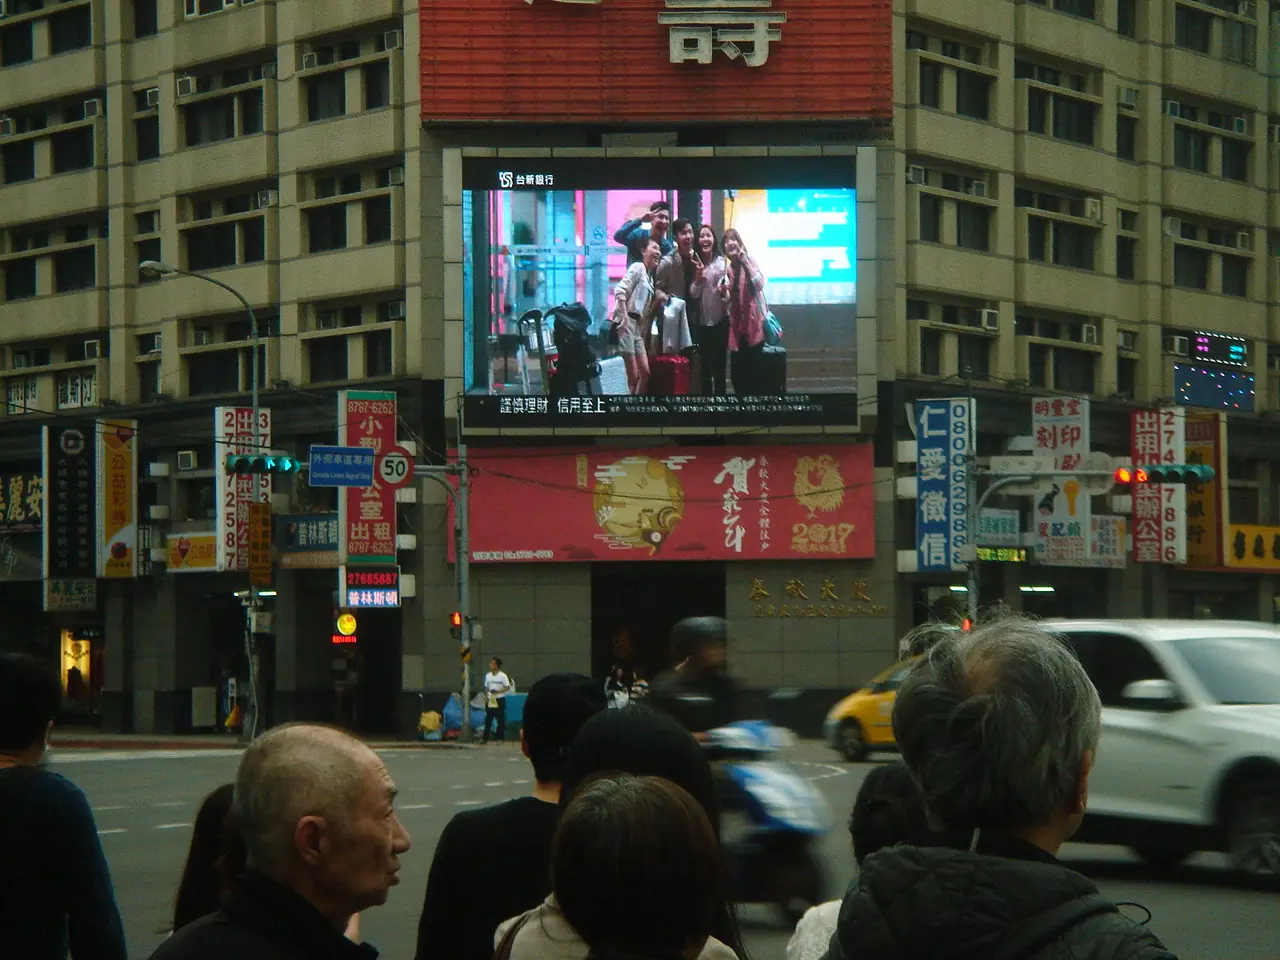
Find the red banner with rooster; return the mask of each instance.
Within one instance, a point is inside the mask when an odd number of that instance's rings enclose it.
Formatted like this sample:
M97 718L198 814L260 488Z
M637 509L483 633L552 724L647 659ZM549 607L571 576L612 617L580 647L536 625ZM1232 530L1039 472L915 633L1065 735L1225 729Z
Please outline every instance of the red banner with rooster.
M473 562L672 560L864 559L874 557L873 455L868 444L792 446L666 447L623 451L600 448L575 450L515 449L471 450L471 558Z

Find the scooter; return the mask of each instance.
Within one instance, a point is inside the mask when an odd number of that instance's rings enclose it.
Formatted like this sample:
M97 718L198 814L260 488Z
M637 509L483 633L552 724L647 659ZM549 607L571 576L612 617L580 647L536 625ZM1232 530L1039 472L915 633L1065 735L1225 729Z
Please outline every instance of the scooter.
M832 829L832 816L825 798L792 764L771 757L796 742L790 732L765 721L744 721L707 732L706 747L716 766L722 806L722 847L725 852L733 896L737 902L775 904L792 927L808 907L824 902L825 880L815 849L815 841Z

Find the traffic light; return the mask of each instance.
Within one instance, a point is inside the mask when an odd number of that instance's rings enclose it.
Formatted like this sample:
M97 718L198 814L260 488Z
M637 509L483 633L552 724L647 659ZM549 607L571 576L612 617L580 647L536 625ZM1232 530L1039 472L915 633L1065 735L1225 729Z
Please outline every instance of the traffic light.
M450 617L450 625L451 635L454 640L461 640L462 636L462 617L460 612L454 611Z
M226 456L226 468L229 473L240 475L256 475L271 474L288 475L297 473L302 468L299 460L284 455L252 455L230 454Z
M1213 480L1216 474L1215 469L1211 466L1200 464L1153 464L1151 465L1131 467L1123 466L1116 469L1114 475L1115 482L1121 484L1141 483L1164 484L1198 484Z

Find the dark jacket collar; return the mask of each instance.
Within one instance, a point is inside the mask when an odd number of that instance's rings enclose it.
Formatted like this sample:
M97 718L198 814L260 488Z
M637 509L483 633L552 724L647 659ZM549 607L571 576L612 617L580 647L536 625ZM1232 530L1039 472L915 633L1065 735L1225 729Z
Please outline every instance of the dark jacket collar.
M918 847L944 847L952 849L967 850L984 855L1016 860L1053 864L1061 863L1054 856L1036 845L1006 832L989 829L977 830L977 846L973 846L975 838L975 831L949 831L924 835L912 841Z
M326 918L308 901L276 881L251 870L236 885L222 912L231 922L256 931L268 939L289 945L296 954L317 960L377 960L378 951L370 945L354 943L333 928Z

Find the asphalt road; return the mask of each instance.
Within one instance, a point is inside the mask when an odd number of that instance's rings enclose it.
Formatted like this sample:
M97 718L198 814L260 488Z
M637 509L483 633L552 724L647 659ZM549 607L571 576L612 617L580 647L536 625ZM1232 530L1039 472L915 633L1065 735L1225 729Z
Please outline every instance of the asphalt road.
M234 750L137 752L63 751L52 756L53 767L83 787L92 803L117 891L133 958L146 958L164 937L198 802L213 788L232 779L239 754ZM1272 960L1280 955L1280 908L1275 894L1242 889L1231 881L1218 857L1204 856L1174 875L1155 875L1118 848L1067 847L1063 857L1096 879L1109 898L1142 903L1153 913L1152 927L1183 960ZM531 770L513 746L492 746L465 750L407 748L382 752L400 791L399 811L414 843L388 905L363 915L362 933L389 960L411 958L430 856L445 821L458 810L519 796L530 789ZM838 824L844 822L867 766L842 764L821 745L810 743L795 748L793 758L826 794ZM751 960L781 960L790 931L782 929L768 908L745 907L744 924ZM839 895L854 869L846 831L840 826L822 842L832 898Z

